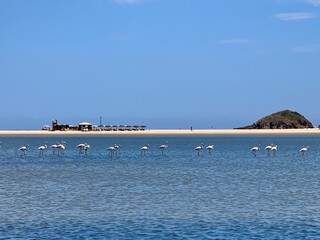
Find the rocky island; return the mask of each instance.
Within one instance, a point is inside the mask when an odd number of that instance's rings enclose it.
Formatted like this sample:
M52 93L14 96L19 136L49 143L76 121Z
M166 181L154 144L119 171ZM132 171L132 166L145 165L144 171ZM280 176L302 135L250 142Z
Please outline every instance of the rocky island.
M297 112L292 111L288 110L284 110L284 111L277 112L262 118L251 125L243 127L237 128L235 129L294 129L309 128L313 128L313 126L311 122L303 116Z

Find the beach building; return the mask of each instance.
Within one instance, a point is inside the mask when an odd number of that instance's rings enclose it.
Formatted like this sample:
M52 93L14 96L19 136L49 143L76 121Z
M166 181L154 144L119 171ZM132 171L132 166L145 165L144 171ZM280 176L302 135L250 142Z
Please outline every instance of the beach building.
M50 130L50 126L48 125L44 125L41 130L49 131Z
M78 125L78 130L83 131L92 131L93 129L93 124L92 124L88 122L83 122Z
M69 125L65 124L58 124L58 122L55 118L53 121L52 119L52 126L51 130L54 131L64 131L69 130Z
M58 124L58 122L55 118L52 122L52 125L50 130L55 131L76 131L78 130L78 126L76 125L62 124Z
M147 128L143 124L142 126L136 125L93 125L92 123L86 122L79 123L78 125L60 124L58 124L58 122L55 118L52 122L52 125L50 129L50 126L46 125L46 130L59 131L80 131L84 132L91 131L143 131Z

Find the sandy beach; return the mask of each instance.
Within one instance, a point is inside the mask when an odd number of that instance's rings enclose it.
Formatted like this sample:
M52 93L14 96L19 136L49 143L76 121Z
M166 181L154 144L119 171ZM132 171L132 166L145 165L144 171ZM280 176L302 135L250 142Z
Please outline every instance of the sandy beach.
M55 131L33 130L0 130L0 136L12 136L17 135L24 136L35 135L61 136L65 135L72 136L97 136L120 135L285 135L289 134L296 135L302 134L311 135L316 135L320 134L320 130L317 128L309 129L271 129L255 130L231 129L195 129L191 131L190 129L156 129L141 131L92 131L88 132L74 131Z

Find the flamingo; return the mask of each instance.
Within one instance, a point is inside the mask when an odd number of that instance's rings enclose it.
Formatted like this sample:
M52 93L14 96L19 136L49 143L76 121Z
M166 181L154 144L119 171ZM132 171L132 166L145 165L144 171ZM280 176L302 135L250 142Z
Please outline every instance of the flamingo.
M259 147L257 146L251 148L252 155L253 154L256 158L256 152L260 150L261 145L259 143Z
M275 156L275 152L277 151L277 145L273 145L271 149L272 153L273 151L273 156Z
M309 146L305 147L304 147L299 150L300 151L302 156L304 156L305 152L307 152L309 150Z
M47 148L47 142L43 145L38 147L38 149L40 152L39 151L39 156L43 156L44 152Z
M87 157L87 152L90 148L90 145L86 143L85 144L83 148L84 152L84 153Z
M79 144L75 147L79 148L79 155L83 153L82 151L84 150L84 154L87 155L87 152L90 147L90 145L86 143L83 143Z
M76 148L79 148L79 156L81 154L83 149L84 149L86 143L81 143L77 145Z
M59 142L57 146L58 152L58 156L62 150L62 153L60 154L64 154L64 151L66 147L66 142L62 141L60 144Z
M29 146L27 143L27 145L20 147L19 150L21 153L21 155L26 155L26 151L28 151Z
M270 156L270 152L272 148L274 145L272 144L267 146L266 145L265 150L267 150L269 156Z
M58 148L58 144L54 144L49 147L53 150L53 156L55 154L55 150Z
M107 150L109 152L109 156L112 157L116 154L117 154L117 148L116 150L115 146L110 146L112 147L108 147Z
M162 156L164 153L164 149L168 148L168 141L166 141L166 144L163 144L159 146L159 150L160 148L162 152Z
M214 145L210 145L205 148L209 151L209 155L211 155L211 151L214 150Z
M140 148L141 154L143 153L145 156L145 152L148 150L149 150L150 145L148 144Z
M117 152L121 149L121 145L113 144L115 145L107 148L107 149L109 152L109 156L112 157L115 155L117 156Z
M194 151L195 149L198 153L197 152L198 156L200 151L201 150L204 148L204 144L202 142L200 145L194 148Z

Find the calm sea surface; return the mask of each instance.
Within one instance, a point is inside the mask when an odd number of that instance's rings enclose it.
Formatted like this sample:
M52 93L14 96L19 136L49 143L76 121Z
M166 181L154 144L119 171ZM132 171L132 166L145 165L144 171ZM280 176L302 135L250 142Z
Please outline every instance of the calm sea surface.
M1 137L2 145L0 149L0 239L320 239L320 136L200 136L149 136L71 137L58 138L52 137ZM39 156L38 146L43 145L46 140L49 145L66 140L67 145L64 155L53 155L51 149L46 150L43 157ZM215 144L215 149L210 156L205 149L198 156L194 148L201 143L208 145ZM106 148L115 144L120 144L122 148L116 157L109 157ZM76 145L85 142L91 145L88 155L80 155ZM278 145L278 151L269 157L264 147L272 143ZM28 143L31 147L25 156L20 156L18 148ZM263 145L256 158L251 154L250 148L259 144ZM144 156L140 154L140 147L150 143L150 149ZM169 140L169 146L162 156L159 146ZM302 157L298 150L304 146L310 146L310 150Z

